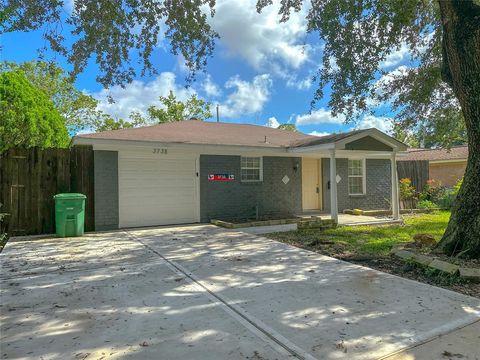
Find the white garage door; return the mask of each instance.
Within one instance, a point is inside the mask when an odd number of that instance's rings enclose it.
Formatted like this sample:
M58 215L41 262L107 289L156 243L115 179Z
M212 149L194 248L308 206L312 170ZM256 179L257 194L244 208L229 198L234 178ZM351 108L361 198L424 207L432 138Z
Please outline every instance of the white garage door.
M119 151L119 217L120 227L130 227L175 224L198 222L198 216L196 164L196 157L188 157L176 158L169 155L126 153Z

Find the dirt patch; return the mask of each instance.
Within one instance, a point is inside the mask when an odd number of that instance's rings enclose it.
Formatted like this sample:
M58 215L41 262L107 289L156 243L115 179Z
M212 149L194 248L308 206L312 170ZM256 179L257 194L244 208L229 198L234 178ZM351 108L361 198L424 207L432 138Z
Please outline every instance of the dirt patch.
M460 279L460 278L441 274L433 273L426 269L416 265L407 263L392 256L387 256L383 257L371 257L364 260L355 259L355 257L336 257L340 259L388 273L425 283L454 291L467 295L480 298L480 283L475 283Z

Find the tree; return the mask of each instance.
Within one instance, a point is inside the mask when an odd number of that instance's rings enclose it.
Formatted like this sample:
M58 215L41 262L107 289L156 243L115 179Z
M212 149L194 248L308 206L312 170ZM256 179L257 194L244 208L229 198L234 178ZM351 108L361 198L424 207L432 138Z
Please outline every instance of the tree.
M69 129L74 131L90 127L92 123L103 117L102 112L97 110L98 101L91 96L85 94L74 86L74 79L66 74L64 70L54 63L39 61L30 61L19 64L12 62L1 62L0 67L1 72L19 70L23 71L29 82L46 93L48 97L52 99L55 107L64 118L66 125Z
M151 121L162 123L186 120L194 118L198 120L205 120L212 117L211 108L211 104L199 98L194 94L193 94L184 102L178 100L171 90L168 96L160 96L159 98L164 108L159 108L155 106L150 106L148 109L148 113Z
M434 121L429 121L420 124L413 128L405 125L407 124L400 122L394 123L393 130L394 137L411 147L417 148L420 147L425 148L444 147L449 148L452 146L462 145L467 143L467 138L465 125L462 114L457 111L453 111L447 116L438 118Z
M286 123L284 124L280 124L278 127L278 129L280 129L294 132L298 132L297 128L296 128L295 124L292 124Z
M106 114L102 114L102 116L97 119L92 123L92 127L96 133L97 132L124 129L138 127L148 125L147 121L140 113L135 111L131 113L129 117L129 121L121 119L114 119L110 116Z
M449 134L465 125L469 154L464 180L452 210L450 221L437 249L449 255L480 258L480 183L477 178L480 173L480 0L474 0L373 0L367 1L313 0L307 16L309 32L317 32L324 44L322 65L314 79L318 85L312 104L323 98L326 86L333 90L328 103L333 115L344 114L348 121L353 121L361 115L372 111L371 104L387 101L396 113L396 120L406 128L417 132L420 128L439 130L444 134ZM403 47L407 47L416 66L412 68L400 68L389 74L381 67L389 54ZM283 21L287 21L292 11L300 11L304 0L292 0L282 3L280 11ZM258 11L271 4L272 0L259 0L257 6Z
M131 59L138 57L142 65L141 74L157 72L153 65L151 57L163 37L170 41L171 52L176 55L182 54L186 65L191 71L191 79L197 71L204 68L207 58L212 55L215 40L218 36L210 27L205 10L210 9L210 16L214 15L214 0L185 0L165 1L117 0L99 1L75 0L73 12L66 14L64 8L65 1L35 0L3 0L0 12L0 28L5 32L43 30L45 42L52 50L65 56L73 67L71 75L76 76L85 69L90 59L94 57L100 71L97 81L107 88L116 84L124 84L133 80L135 72L130 63ZM75 39L73 43L67 42L62 31L68 30Z
M55 108L52 102L44 92L33 85L27 80L25 74L21 71L18 70L10 72L4 72L0 74L0 153L12 147L20 146L28 148L36 146L44 148L51 147L68 147L70 139L63 120L61 116Z
M450 126L457 128L459 119L463 117L469 148L469 157L463 184L458 195L449 224L438 248L447 253L480 258L480 183L477 179L480 169L480 0L311 0L307 13L308 31L319 35L323 47L322 62L314 79L317 84L313 105L323 97L326 86L332 91L328 104L334 115L344 114L349 122L372 110L370 106L379 101L388 101L396 113L396 119L410 129L431 123L435 124L443 118L442 131L448 135ZM101 71L98 81L106 86L128 82L136 73L128 63L133 50L138 50L143 61L142 73L154 70L150 57L160 35L162 19L167 27L166 35L174 54L182 53L192 74L201 69L212 52L217 35L208 24L205 8L214 16L215 1L211 0L188 0L147 2L136 0L94 1L76 0L73 14L65 21L76 37L70 50L60 34L64 19L61 1L7 0L1 17L3 32L24 31L44 28L46 39L52 49L65 55L73 66L73 76L82 71L94 55ZM387 57L404 46L410 51L415 67L399 69L389 74L381 67ZM280 22L288 21L291 12L301 10L305 0L280 1ZM272 4L273 0L258 0L257 11Z

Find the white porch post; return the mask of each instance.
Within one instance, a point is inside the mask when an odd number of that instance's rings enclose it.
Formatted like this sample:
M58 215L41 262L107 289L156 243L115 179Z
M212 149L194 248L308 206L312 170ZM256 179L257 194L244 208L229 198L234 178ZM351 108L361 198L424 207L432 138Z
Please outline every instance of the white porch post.
M330 197L331 217L334 222L338 224L338 213L337 192L337 186L336 177L337 173L336 170L336 166L335 149L330 150Z
M399 201L398 175L397 171L396 158L396 152L394 151L391 155L391 184L392 192L391 201L393 218L396 220L399 219L400 210Z

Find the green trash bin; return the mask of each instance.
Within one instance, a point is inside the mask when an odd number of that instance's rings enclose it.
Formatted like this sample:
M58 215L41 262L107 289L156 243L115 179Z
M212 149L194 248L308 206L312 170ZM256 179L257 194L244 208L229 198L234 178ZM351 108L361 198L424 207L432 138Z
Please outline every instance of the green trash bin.
M56 234L59 237L72 237L84 235L85 202L86 196L79 193L62 193L54 196L55 202L55 212Z

